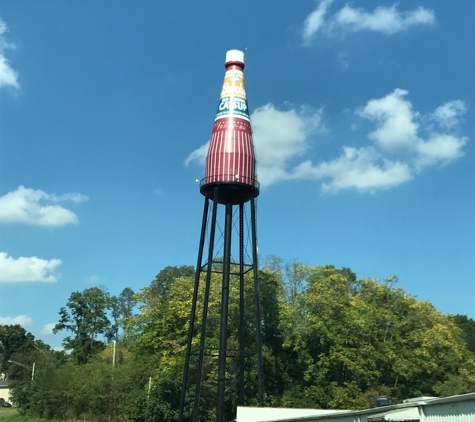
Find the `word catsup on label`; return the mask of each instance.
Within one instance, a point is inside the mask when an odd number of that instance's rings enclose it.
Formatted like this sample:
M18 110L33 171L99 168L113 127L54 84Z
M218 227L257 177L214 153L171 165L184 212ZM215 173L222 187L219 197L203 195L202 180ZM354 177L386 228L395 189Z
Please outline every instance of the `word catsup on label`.
M245 100L239 98L235 98L231 101L230 98L223 98L220 102L218 107L218 111L231 110L237 110L245 112L247 111L247 104Z

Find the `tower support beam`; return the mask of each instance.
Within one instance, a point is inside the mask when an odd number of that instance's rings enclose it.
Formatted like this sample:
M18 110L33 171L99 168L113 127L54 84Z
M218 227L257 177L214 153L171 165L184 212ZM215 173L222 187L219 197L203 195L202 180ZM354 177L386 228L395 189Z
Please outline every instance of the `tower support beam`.
M206 334L208 310L209 298L211 283L211 278L213 261L214 243L216 228L216 221L218 204L217 200L219 193L217 188L215 188L212 214L210 230L210 238L209 245L207 266L205 288L202 319L199 354L196 386L194 407L193 414L193 422L198 422L199 418L199 408L203 370L203 366L206 343ZM201 273L201 266L196 269L196 274Z
M186 393L186 389L188 382L190 357L191 353L192 343L197 301L199 289L201 271L197 270L202 267L202 258L205 241L209 204L209 199L205 198L204 208L203 213L201 233L199 245L198 255L195 275L194 288L192 302L192 308L191 310L185 358L184 372L182 386L180 401L179 416L178 420L182 422Z
M224 399L226 375L226 359L227 349L228 327L229 286L231 266L231 246L232 224L232 203L227 203L225 207L224 253L223 260L222 292L221 301L220 332L218 367L218 381L217 404L217 422L223 422L224 410Z
M262 354L261 331L261 327L260 306L259 295L258 272L257 236L256 214L255 207L255 199L251 198L251 222L252 242L253 264L254 298L256 329L256 347L258 378L258 391L259 405L263 407L264 387Z
M242 406L244 403L244 387L245 355L244 333L245 323L244 288L245 290L244 277L244 204L239 204L239 255L240 259L239 266L239 282L240 286L239 305L239 329L238 333L239 339L239 378L238 382L239 394L237 403Z
M226 422L230 410L226 408L227 400L225 394L228 380L226 372L228 360L236 357L237 376L234 382L237 387L236 403L243 406L246 402L244 377L246 359L253 354L257 363L257 391L259 405L263 406L263 378L261 344L261 331L257 252L256 217L255 202L253 198L249 203L250 215L245 211L244 203L237 206L229 203L224 206L224 229L223 234L224 246L223 255L216 256L215 245L220 242L216 240L217 216L221 204L205 197L205 202L198 258L197 262L188 336L178 422L190 421L196 422L200 420L200 403L205 359L216 355L216 350L208 347L206 343L212 274L221 273L221 298L219 318L219 344L217 352L218 363L217 382L216 422ZM245 275L252 269L252 280L255 340L255 351L246 350L245 332L246 328L245 309ZM239 316L238 327L238 349L228 350L230 291L232 281L238 283L239 292L238 301ZM197 302L200 291L203 291L203 308L199 333L199 350L193 352L193 338L198 335L196 327ZM184 414L187 403L187 390L195 388L191 419ZM239 262L232 262L232 244L239 247ZM245 253L245 241L252 247L251 257ZM238 229L238 241L233 242L233 229L236 225ZM203 264L204 246L208 242L207 261ZM190 375L193 360L196 369L196 374ZM250 220L250 225L245 227L246 214ZM218 199L219 193L217 188L213 199ZM234 208L238 208L238 219L233 212ZM204 287L200 282L204 276ZM199 360L194 360L195 355Z

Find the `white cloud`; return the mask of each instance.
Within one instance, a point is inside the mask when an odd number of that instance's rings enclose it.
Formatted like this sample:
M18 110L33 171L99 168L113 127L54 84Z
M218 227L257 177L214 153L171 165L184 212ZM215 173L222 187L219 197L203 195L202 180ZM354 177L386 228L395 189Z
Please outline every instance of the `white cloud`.
M0 252L0 282L52 282L56 282L59 276L56 272L62 261L58 259L47 260L36 257L20 257L16 260L4 252Z
M304 42L304 44L309 44L313 36L323 25L325 16L333 0L321 0L318 5L316 9L305 19L304 26L302 33Z
M415 169L420 170L426 167L438 164L445 165L458 158L463 156L463 146L467 143L467 138L463 137L456 137L451 135L434 133L428 141L420 141L417 145L417 154L415 158Z
M347 5L334 15L334 25L346 30L353 32L364 30L379 32L390 35L399 32L407 30L409 27L417 25L431 25L435 23L435 16L434 12L420 7L412 11L402 12L398 11L396 5L389 7L378 7L371 13L365 12L362 8L356 9Z
M26 327L30 326L34 323L33 322L32 318L27 315L17 315L19 316L11 317L0 317L0 325L15 325L17 324L23 326L21 327Z
M302 35L304 44L308 44L318 31L328 34L338 32L355 32L364 30L378 32L389 35L408 30L410 27L424 25L433 25L435 22L435 16L434 11L419 7L414 10L399 12L396 4L390 7L386 7L382 6L378 7L372 12L368 12L361 8L355 8L347 4L332 15L327 14L331 1L327 0L321 0L314 11L305 19L303 26Z
M79 222L75 213L59 205L55 204L59 202L69 201L77 204L87 200L88 196L77 193L73 193L62 195L48 194L41 190L34 190L20 185L16 190L8 193L0 198L0 223L22 223L41 226L60 226L68 224L78 224Z
M49 323L44 325L40 331L40 334L44 336L54 335L53 334L53 329L56 325L58 323L52 322L54 323Z
M384 97L369 100L365 106L355 110L354 115L370 122L375 128L367 134L367 145L358 148L343 145L340 153L337 157L314 163L306 157L311 152L311 137L317 133L329 132L325 128L322 109L316 111L305 107L282 111L269 104L258 108L251 116L258 168L258 179L264 187L280 181L301 180L309 179L318 180L324 193L334 193L346 189L353 189L362 192L374 192L395 187L412 179L422 170L431 166L447 164L464 155L463 148L468 138L435 130L431 122L436 118L442 129L453 130L458 122L458 117L466 111L464 103L459 100L449 101L432 113L424 116L414 110L412 104L407 98L409 94L406 90L396 89ZM187 163L194 161L202 164L207 147L206 144L188 156ZM353 123L349 129L352 137L358 136L359 131ZM365 141L354 139L352 143Z
M86 278L86 282L93 284L98 284L101 280L102 279L98 276L96 275L92 275Z
M397 89L381 99L370 100L365 107L356 113L376 123L377 129L369 134L369 138L373 140L383 151L392 153L403 152L415 171L419 171L425 167L440 164L446 164L463 155L462 147L467 143L467 138L437 132L428 127L429 133L428 140L419 135L420 124L416 121L421 119L419 113L413 111L411 103L404 98L408 95L408 91ZM451 128L458 123L458 116L466 111L463 101L455 100L446 103L429 116L437 120L441 126Z
M441 106L437 108L431 116L431 118L437 122L441 127L451 128L459 123L459 117L466 113L466 108L463 102L459 100L454 100L445 103Z
M9 86L15 88L19 88L20 86L18 82L18 73L10 66L10 62L6 58L4 54L4 50L14 48L13 44L7 42L4 35L8 30L6 23L0 18L0 87L5 86Z
M417 135L418 125L413 121L417 115L412 110L412 106L410 102L403 99L409 92L397 88L394 92L380 99L370 100L365 107L357 112L361 116L374 121L378 127L376 131L370 133L369 137L377 142L382 149L389 151L395 151L413 148L417 140Z
M322 108L316 111L304 106L298 110L293 109L285 111L278 110L271 103L256 109L252 114L251 118L253 130L253 136L258 164L258 175L260 183L265 187L279 180L289 178L286 168L288 163L292 158L302 155L309 148L308 137L314 133L325 130L322 120Z
M193 151L186 159L184 163L187 167L191 162L196 162L203 165L205 164L207 154L209 147L210 141L209 141L203 145L199 148Z
M370 147L360 148L344 147L341 155L336 159L328 162L324 162L314 165L309 161L304 162L296 167L293 172L293 177L297 179L307 179L312 178L325 180L330 179L329 183L325 181L321 184L323 193L334 193L344 189L355 189L362 192L373 192L390 188L410 180L412 176L410 167L405 163L395 161L391 161L381 156L374 148Z

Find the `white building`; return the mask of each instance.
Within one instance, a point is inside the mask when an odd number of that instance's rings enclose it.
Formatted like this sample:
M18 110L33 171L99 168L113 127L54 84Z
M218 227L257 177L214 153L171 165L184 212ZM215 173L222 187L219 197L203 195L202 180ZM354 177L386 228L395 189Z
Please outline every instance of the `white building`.
M11 401L11 390L10 390L8 382L4 380L0 380L0 401L4 401L9 402Z
M356 411L340 410L271 408L243 407L238 407L236 422L367 422L475 422L475 393L452 396L443 398L423 397L405 400L400 404L386 406Z

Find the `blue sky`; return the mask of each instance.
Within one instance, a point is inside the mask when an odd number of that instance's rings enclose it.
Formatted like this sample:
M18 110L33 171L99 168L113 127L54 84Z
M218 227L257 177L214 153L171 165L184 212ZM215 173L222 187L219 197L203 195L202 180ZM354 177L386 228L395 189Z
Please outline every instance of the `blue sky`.
M258 164L258 176L263 188L258 199L259 253L313 265L332 264L351 268L360 277L384 278L395 273L406 292L428 301L444 313L461 313L475 319L474 250L475 235L474 204L474 50L475 4L470 0L369 1L364 0L200 2L104 1L73 2L6 0L0 4L0 324L19 323L54 348L61 344L61 336L52 336L51 327L72 292L99 285L118 295L125 286L137 290L147 285L165 265L195 265L204 200L194 180L204 177L203 158L211 132L224 73L225 52L230 49L247 49L245 74Z

